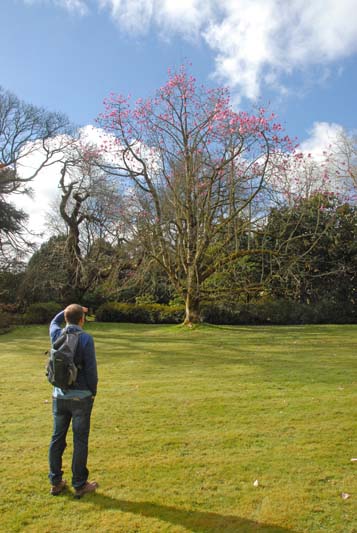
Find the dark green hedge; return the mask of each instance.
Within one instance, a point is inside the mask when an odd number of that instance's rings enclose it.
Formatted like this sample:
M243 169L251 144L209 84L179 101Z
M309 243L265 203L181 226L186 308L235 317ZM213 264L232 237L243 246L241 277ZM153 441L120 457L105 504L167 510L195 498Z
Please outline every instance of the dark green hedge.
M56 314L61 311L62 307L61 305L54 302L44 302L42 303L35 303L30 305L27 309L25 313L22 317L22 323L27 324L45 324L49 323Z
M202 321L215 324L248 325L262 325L266 324L281 325L308 324L341 323L357 323L357 309L353 304L328 301L323 301L310 305L289 301L278 300L274 301L266 301L254 302L247 304L239 304L231 308L222 305L203 306L202 311Z
M100 306L96 312L96 320L103 322L120 322L143 323L166 323L177 324L183 322L184 316L184 306L179 306L171 307L171 306L160 304L133 304L113 302L109 302Z
M266 324L281 325L308 324L339 323L357 323L357 306L347 302L340 303L331 301L321 301L313 305L301 304L285 300L271 301L266 300L247 304L236 304L233 308L226 305L202 305L202 321L213 324L240 325L262 325ZM160 323L178 324L183 322L185 310L183 305L172 306L160 304L133 304L114 302L108 302L101 305L96 312L96 320L103 322ZM7 331L9 326L16 323L31 324L47 324L61 309L61 305L53 302L31 304L25 314L12 317L8 313L0 312L0 330Z
M7 314L0 311L0 334L3 334L8 332L9 331L10 331L12 325L10 316Z

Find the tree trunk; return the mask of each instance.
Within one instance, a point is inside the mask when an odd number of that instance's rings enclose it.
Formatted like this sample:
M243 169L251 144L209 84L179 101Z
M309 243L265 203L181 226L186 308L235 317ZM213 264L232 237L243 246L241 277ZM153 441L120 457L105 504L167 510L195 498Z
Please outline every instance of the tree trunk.
M190 326L201 322L200 311L200 293L198 283L189 276L188 277L188 286L187 291L185 297L185 307L186 305L185 314L184 325Z
M199 300L191 298L188 296L186 299L186 305L185 314L184 325L188 326L192 326L193 324L197 324L201 322Z

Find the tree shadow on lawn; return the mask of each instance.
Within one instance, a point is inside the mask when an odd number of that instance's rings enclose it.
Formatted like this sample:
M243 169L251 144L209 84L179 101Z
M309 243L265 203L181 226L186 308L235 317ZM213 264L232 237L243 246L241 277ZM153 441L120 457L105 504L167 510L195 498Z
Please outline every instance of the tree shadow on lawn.
M130 513L150 518L153 518L176 525L184 526L193 532L212 533L236 533L240 532L245 533L252 533L258 531L270 533L293 533L293 530L249 520L232 515L221 515L213 512L209 512L181 509L149 502L135 502L115 499L100 493L97 493L90 497L90 503L97 505L103 509L116 509L125 513Z

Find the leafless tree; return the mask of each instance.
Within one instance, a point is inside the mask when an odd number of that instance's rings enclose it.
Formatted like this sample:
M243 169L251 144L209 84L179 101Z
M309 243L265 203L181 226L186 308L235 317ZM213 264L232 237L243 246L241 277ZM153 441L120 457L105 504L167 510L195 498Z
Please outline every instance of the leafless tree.
M93 287L99 280L108 275L111 267L108 257L108 250L112 244L117 244L119 237L117 210L121 200L114 184L98 165L98 154L96 148L84 142L79 138L76 143L71 145L64 153L62 158L59 183L60 193L59 207L58 212L64 224L65 244L66 253L70 263L68 270L69 275L68 287L81 293Z
M343 129L338 136L332 148L332 152L330 156L331 165L336 181L339 181L341 190L344 192L345 196L354 202L357 200L357 135L354 133L349 133Z
M0 169L12 169L11 174L1 182L1 194L5 194L18 191L33 179L44 167L55 163L57 154L61 155L64 146L68 144L72 128L67 117L61 113L50 112L46 110L21 101L17 96L5 90L0 87ZM33 154L39 155L33 168L29 168L26 163ZM22 172L26 166L26 173ZM53 142L56 137L57 142Z
M30 244L30 239L26 230L25 225L27 218L25 213L14 206L10 200L10 195L14 193L27 193L31 182L44 167L55 163L62 154L63 146L68 145L70 141L71 126L67 118L62 114L49 112L41 108L25 103L13 94L4 90L0 86L0 203L2 215L0 217L0 251L2 267L12 261L15 256L21 254Z

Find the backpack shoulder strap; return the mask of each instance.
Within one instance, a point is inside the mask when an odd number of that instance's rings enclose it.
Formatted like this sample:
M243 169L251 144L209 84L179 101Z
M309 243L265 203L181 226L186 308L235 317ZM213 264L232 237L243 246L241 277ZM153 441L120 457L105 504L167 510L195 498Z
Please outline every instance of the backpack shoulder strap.
M82 352L82 347L79 341L80 337L83 332L84 331L73 331L75 332L70 332L77 337L76 348L74 356L74 361L75 363L78 368L82 368L83 355Z

